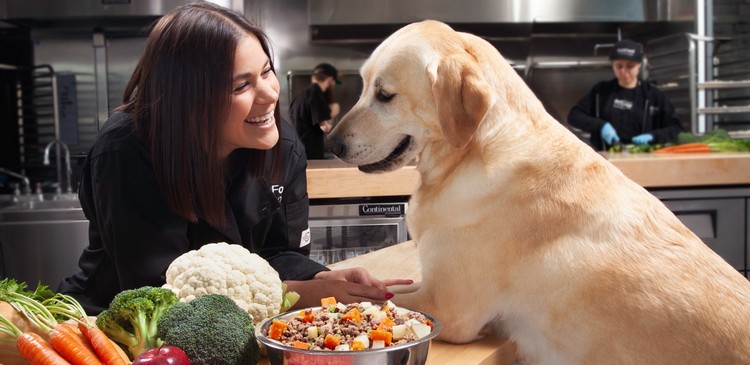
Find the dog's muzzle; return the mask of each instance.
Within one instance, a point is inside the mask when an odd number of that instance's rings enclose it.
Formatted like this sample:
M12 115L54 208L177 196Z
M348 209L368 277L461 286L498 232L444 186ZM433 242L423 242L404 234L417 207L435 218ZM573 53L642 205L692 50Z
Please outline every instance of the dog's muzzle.
M399 160L407 150L410 145L412 140L411 136L407 135L402 140L396 147L387 157L382 160L375 163L357 166L359 170L367 173L380 171L387 170L393 165L399 162Z

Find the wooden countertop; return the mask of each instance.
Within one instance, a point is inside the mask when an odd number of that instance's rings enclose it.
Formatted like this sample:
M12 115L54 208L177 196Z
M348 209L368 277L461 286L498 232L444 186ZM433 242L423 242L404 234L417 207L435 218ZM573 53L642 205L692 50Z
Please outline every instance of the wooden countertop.
M468 344L452 344L435 340L431 342L426 365L458 364L467 365L512 365L516 358L516 348L514 344L503 338L493 337L487 337ZM418 253L416 245L412 240L401 243L330 265L331 269L339 269L353 267L363 267L376 277L383 279L390 278L409 278L417 281L421 281L421 272ZM259 365L268 365L267 358L262 358Z
M670 155L657 155L645 153L633 154L625 153L602 153L602 155L619 168L630 178L642 186L648 188L673 187L678 188L702 186L750 185L750 153L717 153ZM308 164L307 176L308 180L308 192L311 199L322 198L340 198L411 195L419 183L419 175L415 167L411 165L392 172L373 174L367 174L359 171L355 165L347 164L339 160L310 160Z

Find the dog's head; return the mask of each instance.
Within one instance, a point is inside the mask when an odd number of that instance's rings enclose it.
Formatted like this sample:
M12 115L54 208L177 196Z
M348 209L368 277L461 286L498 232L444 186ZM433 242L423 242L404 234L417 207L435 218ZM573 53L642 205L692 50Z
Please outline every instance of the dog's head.
M445 24L434 21L424 21L409 25L397 31L378 46L362 67L363 90L359 100L349 113L345 115L327 139L327 147L342 160L359 165L359 169L366 172L391 171L403 166L415 158L428 146L433 143L449 144L455 148L462 148L469 144L493 102L492 88L485 80L475 46Z

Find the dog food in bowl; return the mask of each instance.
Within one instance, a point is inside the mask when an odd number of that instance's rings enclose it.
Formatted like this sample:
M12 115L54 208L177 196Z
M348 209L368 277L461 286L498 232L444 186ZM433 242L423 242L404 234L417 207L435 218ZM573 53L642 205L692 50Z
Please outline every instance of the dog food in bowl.
M270 364L310 364L315 363L338 364L423 364L426 358L430 340L439 334L441 326L435 319L424 313L399 307L388 301L382 305L366 302L347 304L338 303L334 298L325 298L322 302L322 306L282 314L266 321L260 327L258 337L260 342L266 346Z

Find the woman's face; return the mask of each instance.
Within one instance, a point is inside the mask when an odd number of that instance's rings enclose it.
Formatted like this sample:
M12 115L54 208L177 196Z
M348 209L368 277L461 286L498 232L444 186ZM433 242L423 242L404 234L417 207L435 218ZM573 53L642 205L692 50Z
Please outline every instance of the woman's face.
M614 60L612 63L612 68L620 86L627 89L633 88L637 85L638 79L638 75L640 68L641 64L637 62L625 60Z
M248 35L239 42L235 55L233 71L232 96L228 119L224 125L222 133L222 156L226 157L237 148L270 149L276 144L279 138L279 133L275 124L274 111L279 98L280 87L279 82L275 74L271 69L270 61L264 52L258 39L254 36Z

